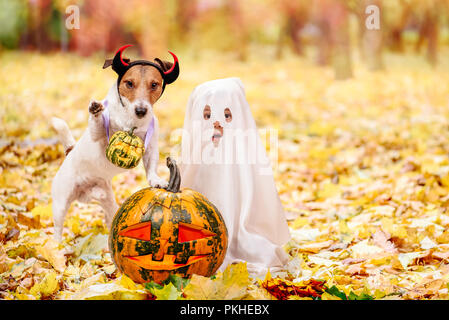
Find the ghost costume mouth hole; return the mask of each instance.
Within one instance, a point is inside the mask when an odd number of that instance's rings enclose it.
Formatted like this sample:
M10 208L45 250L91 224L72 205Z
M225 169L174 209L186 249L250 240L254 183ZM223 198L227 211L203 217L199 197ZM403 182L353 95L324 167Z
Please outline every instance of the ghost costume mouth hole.
M215 147L217 147L219 143L220 139L223 136L220 134L214 134L212 137L212 142L213 142Z
M214 124L214 132L212 136L212 141L215 147L217 147L223 135L223 127L222 127L218 124L219 125Z

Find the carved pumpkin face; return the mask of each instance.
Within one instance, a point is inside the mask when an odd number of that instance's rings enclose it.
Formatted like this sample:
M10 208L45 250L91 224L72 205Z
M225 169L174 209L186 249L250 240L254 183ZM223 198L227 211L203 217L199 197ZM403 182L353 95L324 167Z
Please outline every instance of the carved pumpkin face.
M210 276L214 274L223 261L227 247L227 232L223 219L215 206L199 193L189 189L183 189L179 192L174 193L163 189L147 188L137 192L127 199L117 213L114 219L110 234L109 243L113 259L119 270L138 283L153 281L160 283L166 279L171 274L176 274L182 277L190 277L193 273L205 276Z

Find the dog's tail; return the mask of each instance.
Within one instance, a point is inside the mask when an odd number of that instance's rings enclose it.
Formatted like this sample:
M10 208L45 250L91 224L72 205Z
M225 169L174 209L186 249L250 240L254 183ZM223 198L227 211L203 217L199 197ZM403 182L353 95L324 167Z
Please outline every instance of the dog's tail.
M58 137L64 148L65 153L66 155L72 150L75 145L76 142L66 122L60 118L52 117L51 122L52 127L54 128L58 135Z

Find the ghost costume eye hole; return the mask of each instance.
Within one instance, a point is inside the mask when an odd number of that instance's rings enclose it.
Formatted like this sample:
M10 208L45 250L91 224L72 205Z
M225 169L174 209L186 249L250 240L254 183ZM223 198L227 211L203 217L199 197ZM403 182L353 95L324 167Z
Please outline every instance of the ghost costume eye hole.
M211 116L211 110L209 105L206 105L203 112L203 116L205 120L209 120Z
M229 108L227 108L224 110L224 114L225 116L226 122L231 122L232 120L232 114Z

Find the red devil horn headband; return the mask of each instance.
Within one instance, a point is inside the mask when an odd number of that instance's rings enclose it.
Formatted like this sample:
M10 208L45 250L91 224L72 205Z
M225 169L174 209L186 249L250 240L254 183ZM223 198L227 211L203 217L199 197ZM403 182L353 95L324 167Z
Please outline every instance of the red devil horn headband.
M177 78L179 74L179 64L178 59L176 55L170 51L168 51L172 56L174 60L172 67L169 70L165 71L164 72L164 79L167 84L169 84L175 81Z
M173 53L169 51L173 58L174 62L170 69L164 70L162 65L150 61L144 60L139 60L131 62L127 59L123 60L122 53L126 48L133 46L129 44L118 49L112 61L112 68L119 76L119 81L126 71L133 66L138 64L145 65L151 65L159 70L164 80L164 85L173 83L179 75L179 62L177 56ZM106 63L104 67L110 66L108 65Z
M118 49L113 59L112 60L107 60L104 65L103 68L105 68L111 65L112 65L112 69L118 74L120 78L126 72L129 67L129 63L125 62L122 57L122 52L127 48L133 46L129 44ZM129 58L125 60L129 61Z

